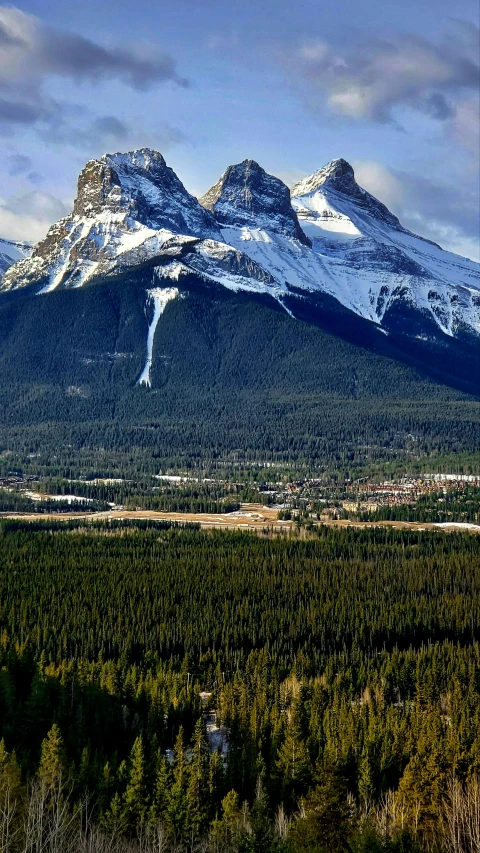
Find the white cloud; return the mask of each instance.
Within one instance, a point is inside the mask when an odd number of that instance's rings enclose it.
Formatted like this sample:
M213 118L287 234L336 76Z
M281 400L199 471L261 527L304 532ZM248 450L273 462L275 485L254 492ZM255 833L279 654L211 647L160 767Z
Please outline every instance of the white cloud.
M392 170L377 162L353 162L356 180L359 184L388 206L406 228L441 245L445 249L476 260L480 259L478 207L478 193L475 187L440 185L423 176L404 171Z
M51 224L66 215L72 207L51 194L39 191L34 191L21 195L13 196L8 199L0 199L0 237L12 240L36 242L44 237Z
M400 181L383 165L377 162L371 161L355 161L352 163L355 173L355 177L358 184L367 190L389 207L394 208L400 205L404 196L404 190Z

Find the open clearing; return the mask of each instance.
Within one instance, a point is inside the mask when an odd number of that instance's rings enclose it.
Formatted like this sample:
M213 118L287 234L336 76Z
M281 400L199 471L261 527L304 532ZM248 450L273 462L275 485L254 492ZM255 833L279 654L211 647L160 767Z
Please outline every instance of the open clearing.
M121 509L95 513L81 512L41 514L35 513L0 513L0 517L12 519L33 521L46 520L70 520L74 519L91 521L111 519L122 520L159 520L176 522L182 524L192 523L199 524L203 528L219 528L241 530L268 530L278 532L295 528L295 521L278 519L278 510L258 504L243 504L241 509L228 513L205 514L199 513L163 512L147 510L127 510ZM358 528L391 527L395 529L430 530L442 532L465 532L480 534L480 525L455 523L429 523L398 521L368 521L332 520L315 522L314 525L324 525L332 527L353 527Z

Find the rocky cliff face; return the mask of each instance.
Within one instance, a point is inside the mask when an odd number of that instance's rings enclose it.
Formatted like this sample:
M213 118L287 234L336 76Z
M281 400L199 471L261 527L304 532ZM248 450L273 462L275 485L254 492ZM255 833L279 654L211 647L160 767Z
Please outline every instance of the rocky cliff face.
M246 160L239 164L229 167L214 186L200 199L201 204L213 213L218 223L223 226L247 226L272 232L295 238L305 245L309 245L309 241L301 228L296 214L291 204L289 189L281 180L268 174L253 160Z

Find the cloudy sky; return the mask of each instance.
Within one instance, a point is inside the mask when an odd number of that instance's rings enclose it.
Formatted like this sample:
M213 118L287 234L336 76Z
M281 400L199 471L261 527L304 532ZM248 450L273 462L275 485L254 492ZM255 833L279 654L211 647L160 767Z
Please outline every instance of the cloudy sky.
M0 130L2 149L0 195L0 237L39 240L51 223L70 210L78 174L87 158L148 145L160 150L191 192L202 194L228 165L249 157L258 160L265 169L291 183L339 156L353 163L358 181L397 213L406 226L452 250L479 259L479 93L479 16L477 0L353 0L240 0L158 0L81 0L28 0L20 5L0 5Z

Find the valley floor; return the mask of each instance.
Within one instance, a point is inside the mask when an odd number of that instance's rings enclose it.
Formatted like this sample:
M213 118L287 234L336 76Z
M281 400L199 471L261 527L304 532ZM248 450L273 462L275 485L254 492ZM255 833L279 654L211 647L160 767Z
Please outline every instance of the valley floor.
M41 519L67 521L74 519L95 521L108 519L117 520L155 520L173 522L180 524L195 524L206 529L211 528L237 530L267 530L271 532L282 532L298 528L294 520L281 520L277 509L259 504L243 504L240 510L227 513L162 512L150 510L126 510L120 509L102 512L82 512L38 514L32 513L0 513L0 518L37 521ZM399 530L424 530L446 532L463 531L480 535L480 525L467 523L455 522L436 523L388 520L378 521L354 521L347 519L331 519L333 520L312 522L313 526L364 528L387 527Z

